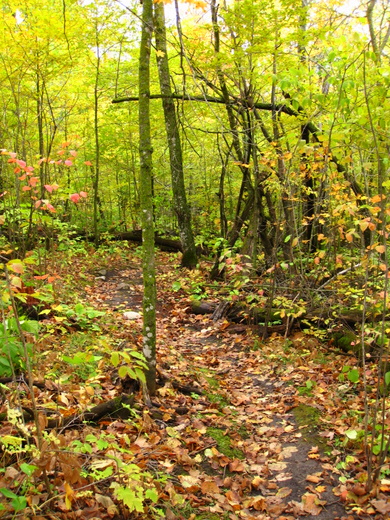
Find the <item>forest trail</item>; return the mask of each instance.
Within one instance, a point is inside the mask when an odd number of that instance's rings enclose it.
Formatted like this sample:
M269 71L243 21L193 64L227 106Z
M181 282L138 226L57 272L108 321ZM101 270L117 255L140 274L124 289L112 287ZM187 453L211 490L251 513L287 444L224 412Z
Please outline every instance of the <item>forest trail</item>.
M298 333L292 338L271 337L264 345L251 328L232 326L226 321L213 322L209 316L190 314L188 296L182 291L171 291L176 276L166 257L159 265L158 313L158 368L173 382L192 387L191 396L174 391L170 382L160 388L154 402L162 413L163 420L157 422L162 444L175 441L176 460L163 464L176 483L176 488L186 495L197 516L183 516L178 506L167 511L167 518L199 518L203 519L232 518L291 520L297 518L327 520L365 518L345 511L340 499L345 491L338 478L342 473L335 467L341 453L329 442L335 435L325 417L328 397L323 390L313 395L306 381L330 382L335 378L315 339ZM113 311L123 314L123 310L142 311L142 274L138 265L113 265L96 273L99 290L91 291L91 303L96 306L98 300ZM122 321L133 338L141 332L142 320ZM186 412L177 416L172 411L179 406Z

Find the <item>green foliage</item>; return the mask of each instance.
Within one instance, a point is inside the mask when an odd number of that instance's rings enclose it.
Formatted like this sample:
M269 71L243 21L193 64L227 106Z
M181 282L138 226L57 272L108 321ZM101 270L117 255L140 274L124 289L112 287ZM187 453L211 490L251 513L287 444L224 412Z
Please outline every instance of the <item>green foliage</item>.
M26 362L23 344L19 336L19 331L16 318L10 318L1 323L0 324L0 377L9 377L18 372L26 368ZM19 323L24 332L34 335L38 334L39 328L38 322L30 320L26 320ZM26 343L27 349L30 357L32 355L33 345L30 343Z
M96 318L99 318L107 314L103 311L99 311L90 306L86 306L80 303L79 303L74 306L63 304L58 305L52 308L56 313L56 321L69 326L76 326L81 330L100 331L100 327L96 321Z
M315 388L316 384L315 381L309 380L307 380L305 384L305 386L298 387L298 391L299 395L306 395L311 396L314 388Z
M340 375L339 373L339 381L344 382L345 380L345 376L351 382L355 384L359 382L360 375L359 370L355 368L351 368L350 366L344 366Z
M72 357L65 355L62 356L62 360L75 368L75 372L81 379L86 380L97 375L97 371L96 371L98 362L102 359L102 356L95 355L90 352L78 352Z
M121 351L112 352L111 357L111 362L114 367L116 367L121 363L121 359L127 364L121 365L118 369L118 375L122 378L129 377L133 379L138 380L144 383L146 382L145 375L145 370L147 370L147 364L144 355L136 351L130 349L126 349Z

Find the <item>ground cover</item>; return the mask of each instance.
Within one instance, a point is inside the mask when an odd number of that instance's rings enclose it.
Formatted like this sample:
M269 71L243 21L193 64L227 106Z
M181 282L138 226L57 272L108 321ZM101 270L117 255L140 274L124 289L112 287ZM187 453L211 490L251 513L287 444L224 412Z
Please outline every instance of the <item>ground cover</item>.
M158 252L158 348L159 388L150 408L145 405L136 379L142 342L142 280L138 249L114 246L108 250L52 259L48 269L58 277L54 283L54 300L37 336L31 334L34 395L45 440L38 450L30 415L32 398L21 372L12 382L3 383L0 432L3 468L0 474L0 490L4 497L0 518L127 518L210 519L272 519L317 518L323 520L365 518L384 519L389 515L390 467L384 464L378 484L369 492L366 487L366 461L361 438L365 395L363 391L361 366L356 358L330 349L329 345L297 329L287 338L274 333L264 342L252 325L236 327L227 320L212 321L211 316L191 313L191 298L206 290L202 272L193 274L180 270L177 256ZM117 413L85 421L83 413L105 403L119 403ZM368 367L364 378L375 388L375 369ZM207 289L207 298L218 300L218 287Z

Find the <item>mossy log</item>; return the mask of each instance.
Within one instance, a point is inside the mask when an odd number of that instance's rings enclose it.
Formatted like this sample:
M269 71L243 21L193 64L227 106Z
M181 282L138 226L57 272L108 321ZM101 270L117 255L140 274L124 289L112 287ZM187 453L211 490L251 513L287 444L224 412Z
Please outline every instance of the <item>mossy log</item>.
M131 414L129 407L134 406L134 396L130 395L124 394L106 402L101 403L82 413L78 414L74 414L68 417L63 417L61 416L47 419L46 429L62 429L76 428L86 422L91 423L97 423L104 419L128 419ZM23 418L26 422L34 420L34 412L30 408L24 407L22 411ZM0 420L3 421L7 419L7 414L0 414Z

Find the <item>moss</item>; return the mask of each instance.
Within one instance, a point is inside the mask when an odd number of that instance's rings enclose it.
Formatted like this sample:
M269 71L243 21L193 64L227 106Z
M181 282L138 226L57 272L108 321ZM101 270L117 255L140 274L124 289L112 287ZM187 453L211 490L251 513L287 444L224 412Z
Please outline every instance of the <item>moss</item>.
M317 432L320 422L321 412L316 408L302 403L293 409L292 412L302 434L303 439L308 443L316 445L323 452L325 453L330 449L324 440Z
M214 439L217 443L217 449L223 454L232 459L236 459L237 458L243 460L245 457L244 453L240 450L236 448L232 448L231 443L231 439L226 435L226 431L222 430L223 429L209 427L206 432L208 436Z
M216 403L218 404L220 408L222 408L229 405L230 404L226 397L220 394L210 394L208 393L206 394L208 399L211 403Z
M351 351L359 356L361 352L361 346L358 339L357 335L353 331L349 330L344 330L336 332L331 335L331 341L336 347L340 348L343 352L347 352Z
M247 427L243 424L241 424L238 429L238 433L243 440L247 439L250 437L250 433L248 431Z

